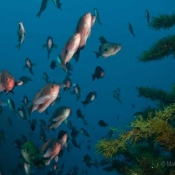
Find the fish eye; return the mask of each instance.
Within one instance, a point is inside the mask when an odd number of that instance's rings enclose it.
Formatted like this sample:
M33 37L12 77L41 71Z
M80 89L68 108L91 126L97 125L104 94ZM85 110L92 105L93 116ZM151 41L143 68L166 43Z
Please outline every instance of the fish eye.
M54 88L54 85L50 86L53 88Z
M6 78L5 81L8 81L8 78Z
M105 51L109 50L107 49L106 47Z

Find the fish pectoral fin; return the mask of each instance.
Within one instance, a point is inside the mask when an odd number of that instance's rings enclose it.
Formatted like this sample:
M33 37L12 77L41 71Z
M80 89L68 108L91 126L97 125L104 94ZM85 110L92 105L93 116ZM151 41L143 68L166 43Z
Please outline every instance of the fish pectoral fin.
M87 38L89 38L91 33L91 29L90 29L87 34Z
M34 63L32 63L32 67L34 66L38 66Z
M47 44L43 44L45 45L42 45L42 48L47 48Z
M46 102L39 105L38 108L38 112L40 113L47 109L51 103L50 100L47 100Z
M23 65L23 69L24 71L27 67L28 68L26 64L24 67Z
M47 149L45 154L44 155L45 158L51 157L50 156L52 152L51 148L50 148L48 149Z
M76 94L75 91L71 91L70 94L72 95Z
M2 83L0 83L0 92L5 90L5 89Z
M35 103L33 104L37 105L38 104L42 104L47 102L50 98L50 96L48 95L40 97L35 101Z
M63 61L60 54L59 56L58 54L57 59L57 60L60 66L63 62Z
M52 107L55 103L55 99L51 104Z
M67 119L64 120L64 121L67 126Z
M56 155L54 159L55 163L58 162L58 157L59 159L58 154L57 157Z
M53 44L53 48L57 48L58 46L55 44Z

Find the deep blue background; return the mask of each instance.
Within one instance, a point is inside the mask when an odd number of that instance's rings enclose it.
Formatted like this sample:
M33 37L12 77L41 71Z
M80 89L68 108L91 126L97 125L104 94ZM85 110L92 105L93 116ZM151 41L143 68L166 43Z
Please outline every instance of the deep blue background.
M66 174L69 168L77 163L80 170L84 169L88 169L90 174L96 174L105 175L109 173L103 172L100 167L98 171L93 167L89 170L82 161L85 154L87 153L93 158L101 159L101 156L96 154L94 146L97 141L109 131L109 128L101 128L97 125L98 120L102 119L109 123L109 126L115 127L123 129L128 129L129 123L134 120L133 113L153 104L150 100L137 97L136 86L147 86L160 88L169 91L174 80L175 67L175 63L172 57L166 58L164 60L147 63L141 63L136 59L143 51L147 49L159 39L170 34L174 34L174 29L157 31L148 28L144 10L148 9L151 16L155 16L166 13L170 14L174 10L175 2L172 0L153 0L142 1L138 0L111 0L105 1L91 0L62 0L62 11L58 10L51 1L47 9L42 13L40 18L35 17L40 7L41 1L30 0L26 1L22 0L7 0L0 3L0 69L6 69L12 73L16 80L23 75L30 76L34 81L23 86L15 88L15 95L10 94L7 96L3 94L0 98L3 99L11 98L15 101L16 107L21 106L21 100L25 94L32 100L37 91L46 83L42 77L43 72L47 72L51 80L55 80L58 83L62 82L66 75L60 67L54 70L49 67L51 60L56 59L57 54L60 54L68 38L73 35L75 28L80 17L87 12L93 12L93 8L98 8L102 24L101 26L96 22L92 29L90 37L85 48L81 53L80 59L77 64L73 59L71 62L74 68L71 78L73 83L78 83L82 91L82 96L79 102L76 102L76 97L70 95L70 93L63 94L61 89L62 98L61 103L49 108L49 116L44 113L33 112L31 118L42 118L47 121L56 107L64 105L71 107L73 114L68 118L78 129L83 127L91 134L91 151L87 151L86 146L87 138L80 134L77 141L82 143L82 149L72 148L71 153L65 152L62 158L59 159L58 164L65 163L65 169L63 174ZM3 107L3 112L0 118L0 128L6 132L6 141L0 149L0 163L7 175L9 174L8 169L15 167L18 160L19 152L14 146L14 141L22 133L27 136L30 129L29 124L18 116L13 114L8 107ZM115 42L122 44L122 49L116 56L105 59L102 58L96 59L95 55L91 50L97 50L100 44L98 40L100 36L104 36L108 41ZM17 43L17 35L18 23L22 21L26 30L26 34L25 41L22 45L20 50L14 47ZM59 47L51 52L50 60L47 60L47 52L42 47L49 35L53 37L54 41ZM87 93L94 90L97 91L98 98L91 104L84 108L80 101L85 99ZM91 75L94 71L96 66L100 66L105 69L105 75L104 79L92 81ZM31 75L28 70L22 70L27 56L37 65L34 69L34 76ZM75 112L78 108L82 109L89 124L84 126L82 120L76 118ZM118 87L121 89L121 95L122 105L113 97L113 90ZM43 144L38 140L39 136L39 126L32 139L39 148ZM57 129L56 133L51 131L49 137L55 137L57 132L61 129L66 129L70 135L70 131L64 123ZM127 25L129 21L132 24L137 37L134 37L130 34ZM13 127L9 127L7 121L7 117L11 117L13 121ZM44 170L38 171L38 175L43 172L47 173L49 167ZM117 115L121 116L117 121ZM130 107L134 104L135 108Z

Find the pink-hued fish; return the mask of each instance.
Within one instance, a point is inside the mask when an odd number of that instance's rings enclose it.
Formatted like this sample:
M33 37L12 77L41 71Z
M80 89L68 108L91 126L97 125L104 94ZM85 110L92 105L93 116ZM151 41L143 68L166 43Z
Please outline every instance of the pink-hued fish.
M81 34L81 38L80 42L79 49L83 49L86 44L86 41L89 36L90 36L92 23L92 17L90 12L87 13L80 18L77 25L75 32L79 32Z
M52 104L53 106L54 102L58 96L60 88L60 86L56 84L52 83L48 83L50 84L46 84L41 90L39 90L35 96L34 101L33 99L33 104L31 108L31 112L36 111L34 110L38 110L39 113L43 112L48 106Z
M58 160L58 155L60 152L62 148L62 144L56 139L52 138L50 139L42 146L40 150L44 152L44 156L43 157L51 158L46 162L46 165L49 165L51 160L54 158L56 159L54 160Z
M15 82L15 80L13 76L6 70L2 70L0 73L0 92L3 91L6 93L11 92L13 93L13 89L15 86L19 86L20 84L20 80L19 82Z
M79 55L80 50L81 50L85 47L87 39L90 36L92 24L92 16L90 12L89 12L85 14L79 19L79 20L77 24L77 26L75 32L77 32L81 34L81 38L79 46L77 51L75 55L74 56L74 57L78 63Z
M60 57L59 55L57 59L61 59L59 60L58 60L63 69L67 72L68 71L66 65L67 62L71 62L70 61L74 54L77 50L79 46L81 38L81 37L80 33L76 33L72 36L71 36L65 45L62 51L62 53Z

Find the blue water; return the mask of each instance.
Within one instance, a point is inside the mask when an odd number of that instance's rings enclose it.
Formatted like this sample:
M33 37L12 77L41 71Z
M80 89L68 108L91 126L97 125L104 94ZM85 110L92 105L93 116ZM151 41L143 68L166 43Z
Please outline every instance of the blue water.
M90 175L105 175L110 173L104 171L100 166L98 170L92 166L90 169L82 162L83 156L87 153L94 159L101 160L101 155L97 155L94 146L101 137L107 134L109 127L102 128L97 124L100 119L105 120L110 126L123 129L128 129L129 123L134 120L133 114L138 111L149 105L155 105L149 99L139 98L135 86L143 86L156 87L169 91L173 82L174 84L175 62L171 56L163 60L146 63L139 62L137 58L143 51L147 49L159 39L168 35L174 34L175 29L156 31L148 28L147 22L145 16L145 10L148 9L151 17L166 13L170 14L175 8L175 2L172 0L153 0L142 1L138 0L127 1L125 0L111 0L107 1L91 0L62 0L62 11L56 8L51 0L46 10L42 13L40 18L36 17L40 7L41 0L30 0L26 1L22 0L16 0L14 1L2 1L0 7L0 19L1 23L0 32L0 69L6 69L17 79L24 75L31 77L33 81L23 86L15 88L14 93L16 94L1 95L0 99L5 99L10 98L14 100L16 108L21 106L21 101L24 95L27 95L31 101L37 92L45 83L42 77L43 72L47 72L51 80L58 83L62 82L66 75L60 66L53 70L49 67L51 60L56 60L56 56L60 54L69 37L73 35L78 21L81 16L88 12L94 13L93 9L98 8L102 25L101 27L97 21L92 29L90 37L87 41L87 45L81 53L79 62L77 64L72 58L71 62L74 68L71 78L72 82L80 85L82 92L82 96L78 103L75 96L71 96L68 91L65 95L61 89L62 98L61 103L48 108L49 114L33 112L30 119L37 118L42 118L48 121L53 111L59 106L67 105L71 107L73 114L68 118L79 130L82 126L90 133L91 147L89 152L86 147L87 138L80 133L77 142L82 144L82 150L72 147L71 152L65 151L63 156L58 161L58 166L64 162L65 166L63 175L67 173L68 169L77 163L81 174L81 170L88 170ZM23 133L29 138L28 134L30 130L30 126L27 121L22 120L18 115L14 115L8 107L3 107L3 112L0 118L0 129L4 130L6 134L6 143L2 144L0 151L0 163L6 175L10 174L8 170L16 166L20 153L14 146L14 140ZM97 60L93 50L98 50L100 36L104 36L108 41L120 43L122 47L121 51L115 56L104 59L101 57ZM25 41L22 45L20 50L14 47L18 42L17 35L18 23L23 22L26 32ZM49 60L47 60L47 52L42 46L49 35L53 37L54 43L58 45L58 48L52 51ZM105 78L92 82L91 76L94 71L96 66L101 66L105 71ZM81 102L90 91L96 91L98 96L93 103L88 105L84 108ZM34 76L27 70L23 70L24 63L28 56L37 66L33 68ZM84 126L82 120L76 118L76 110L80 108L89 124ZM31 140L39 147L43 144L38 140L39 136L39 128L38 126ZM63 122L62 125L54 132L51 131L48 137L55 137L60 129L67 130L70 136L70 131ZM113 91L119 87L121 90L121 105L117 100L113 98ZM136 37L131 36L127 27L128 22L132 23ZM51 165L43 170L36 170L36 174L46 174L51 167ZM11 117L13 121L13 126L9 127L6 117ZM133 103L136 108L131 108ZM118 121L117 119L118 114L120 116ZM117 174L111 172L110 174Z

